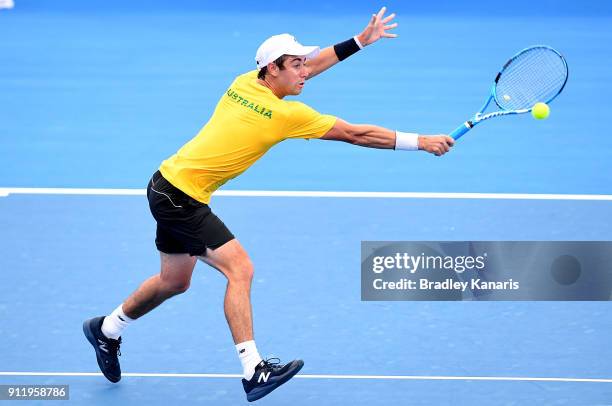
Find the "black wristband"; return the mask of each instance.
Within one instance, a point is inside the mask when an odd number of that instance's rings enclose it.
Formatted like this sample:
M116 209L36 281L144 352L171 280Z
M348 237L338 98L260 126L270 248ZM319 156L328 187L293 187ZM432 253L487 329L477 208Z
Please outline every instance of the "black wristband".
M342 61L360 50L360 48L354 38L350 38L350 39L340 43L334 45L334 50L339 60Z

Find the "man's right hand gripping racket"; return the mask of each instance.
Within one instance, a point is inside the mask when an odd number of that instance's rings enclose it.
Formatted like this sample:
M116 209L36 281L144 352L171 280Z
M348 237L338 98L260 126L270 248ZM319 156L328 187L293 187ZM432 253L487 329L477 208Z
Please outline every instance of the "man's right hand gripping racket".
M563 56L551 47L539 45L524 49L509 60L497 75L491 89L491 93L482 108L470 119L449 134L453 139L457 140L477 124L490 118L530 112L535 104L539 102L548 103L558 96L564 88L568 78L568 66ZM493 99L501 110L486 114L482 114Z

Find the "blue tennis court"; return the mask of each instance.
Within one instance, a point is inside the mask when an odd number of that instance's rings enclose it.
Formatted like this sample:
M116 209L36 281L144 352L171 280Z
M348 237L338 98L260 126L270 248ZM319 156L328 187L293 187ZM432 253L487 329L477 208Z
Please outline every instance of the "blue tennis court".
M448 133L479 107L499 66L516 51L540 42L559 49L569 62L570 78L564 93L551 104L551 118L541 122L525 116L494 120L476 128L443 157L369 149L322 141L287 141L275 147L242 176L226 184L210 204L246 248L256 266L252 295L256 338L261 355L304 359L305 367L295 379L262 400L261 404L475 405L603 405L612 403L612 370L609 344L612 327L609 302L365 302L360 299L360 241L592 241L612 241L612 142L606 131L611 106L612 5L594 0L577 5L518 1L515 9L498 14L485 0L472 0L460 5L446 0L431 4L386 3L397 14L399 39L378 42L309 82L299 99L320 111L352 121L426 133ZM266 7L195 2L97 2L17 0L13 10L0 9L0 207L0 337L0 384L70 384L70 404L246 404L239 377L241 370L223 313L224 277L204 264L197 264L191 289L130 326L121 348L124 377L118 385L104 380L80 328L84 319L109 313L146 278L159 270L154 226L144 193L147 181L163 160L196 134L235 75L254 68L254 49L269 35L290 31L303 43L327 46L358 33L379 5L363 1L327 3L318 9L303 2L272 2ZM359 197L345 192L367 192Z

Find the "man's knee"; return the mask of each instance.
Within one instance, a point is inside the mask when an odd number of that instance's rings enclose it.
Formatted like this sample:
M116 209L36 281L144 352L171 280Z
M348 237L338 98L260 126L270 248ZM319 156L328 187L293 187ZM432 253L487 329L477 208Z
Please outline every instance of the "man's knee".
M186 292L190 286L190 277L186 275L174 275L162 272L159 277L161 282L160 288L166 296L172 296Z
M162 288L166 294L171 295L181 294L188 290L190 286L191 277L195 264L196 259L186 255L176 255L162 254L162 264L160 276L162 284Z
M248 256L244 256L235 259L228 264L227 268L224 273L230 281L241 282L245 282L250 283L253 277L254 273L254 268L252 263Z
M169 281L163 281L165 289L168 294L174 295L181 294L185 292L189 289L190 285L190 280L171 280Z
M205 256L198 257L204 262L218 270L225 275L230 282L243 283L251 283L254 273L254 268L248 254L235 239L214 250L208 249Z

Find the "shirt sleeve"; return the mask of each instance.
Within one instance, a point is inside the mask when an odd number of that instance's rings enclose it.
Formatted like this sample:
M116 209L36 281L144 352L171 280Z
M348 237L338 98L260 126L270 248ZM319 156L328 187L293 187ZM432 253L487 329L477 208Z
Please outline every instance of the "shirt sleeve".
M319 138L326 134L331 129L335 123L337 118L334 116L321 114L305 104L300 102L289 102L290 106L289 113L285 127L284 138L301 138L306 139L315 138Z

